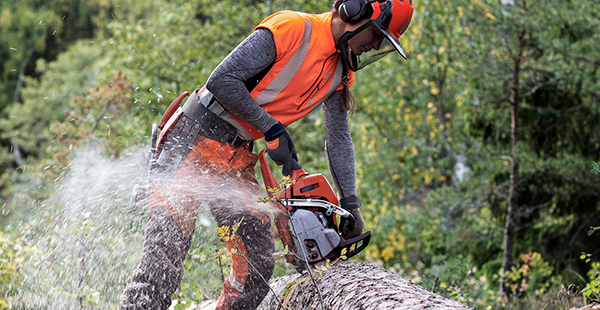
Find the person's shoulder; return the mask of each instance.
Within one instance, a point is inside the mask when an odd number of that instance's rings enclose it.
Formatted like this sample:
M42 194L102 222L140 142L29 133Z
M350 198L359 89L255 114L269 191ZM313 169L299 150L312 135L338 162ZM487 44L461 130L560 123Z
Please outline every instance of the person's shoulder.
M303 29L304 25L304 20L301 13L289 10L283 10L275 13L266 18L259 26L276 29L284 29L288 30L299 29Z
M291 11L280 11L269 16L260 24L255 29L264 28L272 32L278 55L276 59L279 59L289 52L294 50L300 43L304 35L305 29L304 19L302 13Z

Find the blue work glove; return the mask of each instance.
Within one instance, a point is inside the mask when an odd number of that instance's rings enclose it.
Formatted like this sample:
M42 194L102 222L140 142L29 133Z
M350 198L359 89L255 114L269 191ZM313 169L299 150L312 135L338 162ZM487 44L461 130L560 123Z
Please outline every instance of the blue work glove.
M341 218L339 227L343 238L348 239L355 237L361 234L365 227L365 223L359 208L360 208L361 204L360 199L356 196L349 196L341 199L340 202L340 206L344 209L350 212L354 217L354 219L350 218Z
M285 129L282 123L279 122L264 133L267 148L267 152L271 159L279 165L283 165L282 174L290 177L292 169L297 169L300 167L297 162L298 158L296 152L294 143L292 139Z

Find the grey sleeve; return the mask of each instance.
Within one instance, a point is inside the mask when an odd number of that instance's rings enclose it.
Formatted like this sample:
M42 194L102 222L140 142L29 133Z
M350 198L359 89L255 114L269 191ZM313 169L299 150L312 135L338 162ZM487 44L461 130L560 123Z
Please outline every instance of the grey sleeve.
M215 69L212 73L207 82L206 87L226 109L262 132L266 131L278 121L257 104L245 86L244 82L259 73L270 65L275 61L277 53L275 44L272 33L266 29L260 28L255 31L234 49Z
M342 111L339 103L341 91L336 91L323 103L323 113L326 132L325 149L330 171L341 198L351 196L357 194L354 149L350 132L347 112Z

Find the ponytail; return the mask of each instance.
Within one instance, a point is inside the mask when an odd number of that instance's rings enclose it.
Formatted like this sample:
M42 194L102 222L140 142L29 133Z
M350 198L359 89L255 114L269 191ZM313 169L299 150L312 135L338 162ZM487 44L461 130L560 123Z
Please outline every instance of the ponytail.
M342 80L343 88L340 97L340 106L343 111L352 114L354 113L355 105L355 99L352 93L349 88L349 80L348 71L349 69L346 63L342 60L339 60L343 62Z
M348 77L349 68L345 61L341 59L340 60L343 64L342 79L343 89L340 96L340 106L343 111L352 114L354 113L355 105L355 99L352 93L349 88L349 75ZM339 14L338 10L340 6L345 0L333 0L332 4L328 12L332 12L335 16Z

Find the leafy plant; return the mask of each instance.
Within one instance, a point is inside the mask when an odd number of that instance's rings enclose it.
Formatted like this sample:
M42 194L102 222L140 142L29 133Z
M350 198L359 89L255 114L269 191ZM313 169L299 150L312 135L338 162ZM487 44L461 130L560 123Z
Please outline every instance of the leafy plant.
M37 253L37 247L31 244L28 238L30 231L26 229L27 233L17 238L12 239L0 230L0 309L9 309L9 304L11 304L11 299L14 299L14 295L17 291L24 277L23 270L24 265L33 253Z
M505 274L505 278L509 280L508 286L513 295L520 296L527 295L530 297L535 297L540 296L547 292L551 286L560 283L560 276L553 276L554 270L547 261L546 263L538 252L531 252L520 255L521 264L512 267L511 271Z
M587 264L591 267L587 274L589 281L583 289L582 293L584 297L588 302L592 301L596 302L600 302L600 262L592 260L592 255L587 253L582 253L580 257Z

